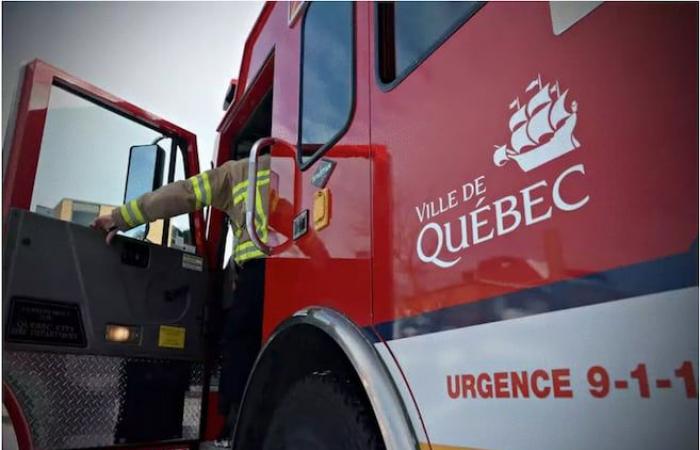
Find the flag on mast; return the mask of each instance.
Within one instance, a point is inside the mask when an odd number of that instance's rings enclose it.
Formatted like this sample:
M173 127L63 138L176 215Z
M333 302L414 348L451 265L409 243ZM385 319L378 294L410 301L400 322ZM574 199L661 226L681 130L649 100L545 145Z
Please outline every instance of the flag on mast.
M526 93L527 92L535 88L535 87L539 87L541 90L542 85L541 84L541 78L539 74L538 73L538 77L530 83L526 89Z
M528 86L526 89L526 93L527 92L533 89L538 86L538 82L537 80L533 80Z
M558 80L553 87L550 89L550 93L556 93L558 98L560 95L560 90Z

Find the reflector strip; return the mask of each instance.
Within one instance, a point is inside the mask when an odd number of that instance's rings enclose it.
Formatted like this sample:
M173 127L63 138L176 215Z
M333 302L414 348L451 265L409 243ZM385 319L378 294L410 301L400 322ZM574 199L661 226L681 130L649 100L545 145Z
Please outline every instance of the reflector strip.
M134 215L137 221L138 221L137 224L142 224L146 222L143 215L140 210L137 203L137 200L132 200L129 204L129 208Z
M193 187L193 188L195 195L195 209L197 210L201 209L202 205L202 195L199 184L199 179L196 175L195 177L190 178L190 181Z
M122 205L120 208L120 212L123 219L127 224L130 227L134 227L134 223L129 213L126 205Z
M212 189L210 184L209 177L207 172L204 172L201 176L204 186L205 197L204 202L207 206L211 205L212 201Z

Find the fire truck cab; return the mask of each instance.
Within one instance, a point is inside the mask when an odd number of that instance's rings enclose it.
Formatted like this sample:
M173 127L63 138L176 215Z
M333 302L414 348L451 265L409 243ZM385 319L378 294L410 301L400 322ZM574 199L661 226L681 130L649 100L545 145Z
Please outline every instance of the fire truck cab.
M233 449L427 449L698 448L698 80L698 4L587 2L272 2L265 5L247 41L239 75L228 89L212 165L248 158L248 193L255 194L258 158L268 152L271 158L269 225L262 236L250 201L245 226L266 258L261 346L235 420ZM216 413L217 350L223 299L233 295L226 280L228 218L214 208L148 224L105 244L103 236L84 225L135 195L200 173L195 134L37 59L25 68L9 144L3 151L3 397L21 448L192 448L215 437L224 419Z

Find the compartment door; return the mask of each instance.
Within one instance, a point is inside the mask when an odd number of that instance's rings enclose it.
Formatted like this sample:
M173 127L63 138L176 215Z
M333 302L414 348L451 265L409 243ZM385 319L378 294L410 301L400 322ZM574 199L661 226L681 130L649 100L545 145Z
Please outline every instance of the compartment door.
M137 237L119 236L108 247L103 234L89 228L91 220L123 202L131 146L157 143L166 155L161 176L165 183L199 172L195 135L38 60L25 67L24 79L15 119L11 149L5 149L3 208L3 385L12 395L4 396L16 430L26 430L18 440L29 448L80 448L157 442L160 448L196 441L199 436L204 371L204 322L209 278L203 255L202 213L153 222Z

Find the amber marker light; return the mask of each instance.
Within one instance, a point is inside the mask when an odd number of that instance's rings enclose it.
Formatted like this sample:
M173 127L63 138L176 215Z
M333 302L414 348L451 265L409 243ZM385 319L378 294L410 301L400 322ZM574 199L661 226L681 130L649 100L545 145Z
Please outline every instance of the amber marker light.
M116 342L128 342L132 341L135 336L132 336L132 330L128 326L108 324L106 327L105 337L107 341Z

